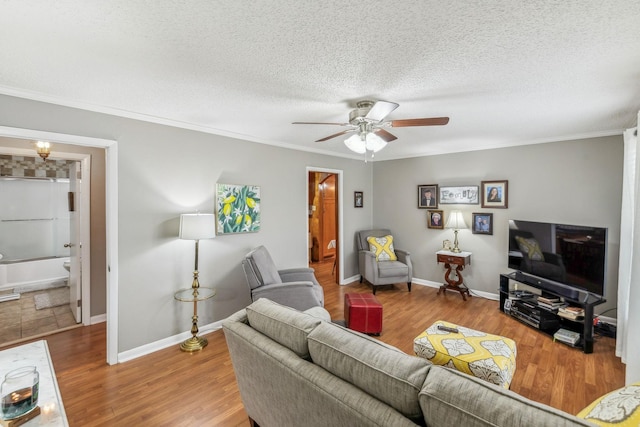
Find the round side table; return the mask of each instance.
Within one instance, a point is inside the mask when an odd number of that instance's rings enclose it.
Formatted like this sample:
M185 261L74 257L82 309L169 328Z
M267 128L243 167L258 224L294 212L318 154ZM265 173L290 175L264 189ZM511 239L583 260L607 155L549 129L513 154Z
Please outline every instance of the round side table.
M174 298L179 301L193 303L193 311L191 332L192 336L183 342L180 346L182 351L191 352L202 350L209 342L205 338L196 336L199 332L197 324L198 320L197 307L197 303L211 298L216 295L216 289L204 287L191 288L181 289L174 294Z

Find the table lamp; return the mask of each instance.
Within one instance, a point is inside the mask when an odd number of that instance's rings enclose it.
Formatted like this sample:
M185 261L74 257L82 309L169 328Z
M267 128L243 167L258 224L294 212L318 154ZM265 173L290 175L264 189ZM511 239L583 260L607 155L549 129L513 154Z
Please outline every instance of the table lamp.
M468 228L465 222L461 211L455 211L455 210L450 213L445 228L454 230L454 235L455 237L454 242L454 246L452 252L456 253L460 253L461 251L458 246L458 231L462 229L466 229Z

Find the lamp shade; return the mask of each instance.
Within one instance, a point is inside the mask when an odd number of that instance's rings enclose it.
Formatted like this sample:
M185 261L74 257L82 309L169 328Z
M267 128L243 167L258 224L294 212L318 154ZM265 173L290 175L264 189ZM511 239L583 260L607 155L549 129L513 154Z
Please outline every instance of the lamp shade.
M345 144L350 150L359 154L363 154L367 151L377 152L386 146L387 142L374 133L372 132L362 133L353 135L345 140Z
M466 229L468 228L465 222L461 211L452 211L449 216L445 226L446 228L455 230Z
M360 134L355 134L348 138L344 141L345 145L352 151L359 154L362 154L366 152L366 148L365 143L361 138Z
M368 133L366 136L366 149L375 152L377 152L386 146L387 142L374 133Z
M179 239L192 240L211 239L215 237L215 215L211 214L181 214L180 219Z

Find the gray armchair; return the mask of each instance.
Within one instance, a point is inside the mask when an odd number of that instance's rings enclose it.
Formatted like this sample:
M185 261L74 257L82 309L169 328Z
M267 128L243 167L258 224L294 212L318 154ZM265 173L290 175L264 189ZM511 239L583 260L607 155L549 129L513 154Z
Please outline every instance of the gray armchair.
M375 253L371 252L369 244L367 240L369 236L382 237L388 235L392 235L391 231L387 229L376 229L374 230L364 230L356 232L356 243L358 250L360 278L361 283L365 278L373 287L373 294L375 295L377 286L406 282L408 286L408 291L411 292L412 276L412 264L409 252L395 248L394 249L398 261L377 261Z
M324 307L324 293L314 274L314 268L298 268L281 270L277 269L267 249L263 246L259 246L247 254L241 263L251 292L251 298L253 302L261 298L266 298L275 302L303 311L316 306Z

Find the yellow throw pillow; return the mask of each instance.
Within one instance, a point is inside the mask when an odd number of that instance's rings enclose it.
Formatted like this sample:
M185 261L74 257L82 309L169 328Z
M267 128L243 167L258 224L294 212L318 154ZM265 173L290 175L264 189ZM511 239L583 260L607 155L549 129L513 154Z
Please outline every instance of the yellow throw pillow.
M377 237L371 236L367 238L370 246L370 251L375 253L377 261L396 261L397 257L394 250L393 243L393 237L390 235L382 237Z
M541 249L536 239L532 238L524 238L520 236L516 236L515 239L517 241L519 248L523 253L527 255L529 259L536 261L544 261L544 257Z
M599 398L580 412L577 416L599 426L608 427L640 426L640 382L638 382L611 392Z

